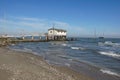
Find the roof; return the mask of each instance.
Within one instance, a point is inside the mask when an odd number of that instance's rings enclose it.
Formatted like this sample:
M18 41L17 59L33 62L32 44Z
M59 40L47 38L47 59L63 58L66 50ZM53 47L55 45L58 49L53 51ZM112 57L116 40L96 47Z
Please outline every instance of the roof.
M47 30L54 30L58 31L67 32L67 31L63 29L51 28Z

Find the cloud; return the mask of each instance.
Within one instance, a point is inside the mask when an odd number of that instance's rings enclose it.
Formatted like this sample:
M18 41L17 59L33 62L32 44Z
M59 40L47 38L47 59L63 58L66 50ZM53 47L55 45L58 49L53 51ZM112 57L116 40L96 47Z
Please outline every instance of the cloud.
M23 21L33 21L34 22L45 21L45 19L42 19L30 17L15 17L11 16L11 18L12 18Z
M15 17L11 17L13 18L9 17L11 18L5 20L1 19L0 18L0 23L2 23L12 25L21 26L22 28L22 26L27 27L31 28L29 27L35 27L33 28L38 27L43 27L44 26L45 27L46 22L44 20L44 22L39 19L35 18L25 18Z
M80 33L85 33L85 29L83 27L77 26L72 26L68 23L60 21L57 21L45 19L34 18L28 17L15 17L12 16L8 17L5 21L4 19L0 19L0 26L2 27L6 27L6 30L3 30L7 32L6 33L10 32L8 33L20 33L20 31L24 30L25 33L29 33L31 32L36 33L34 32L39 33L43 33L47 32L48 29L52 27L53 27L53 23L54 25L54 27L57 28L61 28L67 30L69 36L70 35L74 35L79 36Z
M20 18L18 19L29 21L39 21L39 19L35 18Z
M76 25L78 26L71 25L68 23L61 21L57 21L45 19L34 18L30 17L15 17L11 16L6 19L0 19L0 35L1 33L14 34L18 34L22 32L23 30L25 34L40 33L45 33L47 32L49 28L53 27L53 25L54 23L54 27L57 28L63 29L67 30L67 35L70 36L76 36L89 37L94 36L94 30L90 30L92 29L86 27L86 28L82 26ZM119 34L118 33L118 32L115 33L114 31L114 33L110 31L106 31L105 34L106 37L113 36L117 37ZM99 34L101 33L97 34L97 36L102 36ZM118 35L116 36L114 35Z
M30 27L37 28L41 28L45 27L43 28L48 27L46 28L50 27L48 28L53 27L53 24L56 25L54 27L58 27L58 28L62 27L62 28L66 27L70 27L71 26L67 23L58 21L54 21L45 19L31 18L27 17L13 17L13 16L5 20L1 19L0 18L0 23L6 23L4 24L14 25L27 27L32 28Z
M61 27L67 27L71 26L67 23L58 21L52 21L50 22L54 24L54 26Z

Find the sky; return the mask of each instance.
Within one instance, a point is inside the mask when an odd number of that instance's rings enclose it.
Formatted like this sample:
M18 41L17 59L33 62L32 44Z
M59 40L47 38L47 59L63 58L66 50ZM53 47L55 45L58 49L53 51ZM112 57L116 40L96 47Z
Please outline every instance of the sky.
M68 36L83 37L94 37L95 35L95 31L97 37L101 36L108 37L116 37L120 38L120 0L0 0L0 34L7 34L16 35L24 33L25 34L40 34L45 33L49 30L48 29L54 26L55 28L59 28L67 30L67 34Z

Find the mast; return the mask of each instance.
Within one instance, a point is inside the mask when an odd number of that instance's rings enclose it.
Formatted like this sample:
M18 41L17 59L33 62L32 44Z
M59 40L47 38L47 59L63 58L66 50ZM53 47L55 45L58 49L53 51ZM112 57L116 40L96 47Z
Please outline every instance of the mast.
M54 31L55 29L54 28L55 24L53 24L53 41L55 37Z
M94 33L94 37L96 40L96 29L95 27Z
M96 43L96 27L94 31L94 37Z
M4 23L2 28L3 30L2 29L3 33L2 33L5 37L5 24L6 20L5 22L6 19L5 10L3 12L3 23Z

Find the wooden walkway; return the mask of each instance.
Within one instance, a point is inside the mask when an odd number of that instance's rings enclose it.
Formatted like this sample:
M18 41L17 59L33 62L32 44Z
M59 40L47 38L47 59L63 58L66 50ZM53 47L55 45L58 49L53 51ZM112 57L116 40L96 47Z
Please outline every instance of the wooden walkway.
M9 42L48 42L48 40L12 40Z
M74 39L70 38L72 39L59 40L54 40L42 39L44 40L40 39L22 39L8 38L0 38L0 46L3 46L8 45L13 43L26 42L43 42L56 41L74 41Z

